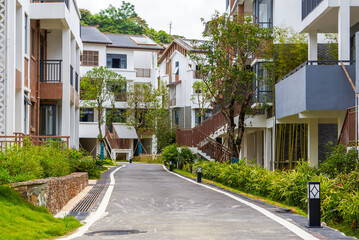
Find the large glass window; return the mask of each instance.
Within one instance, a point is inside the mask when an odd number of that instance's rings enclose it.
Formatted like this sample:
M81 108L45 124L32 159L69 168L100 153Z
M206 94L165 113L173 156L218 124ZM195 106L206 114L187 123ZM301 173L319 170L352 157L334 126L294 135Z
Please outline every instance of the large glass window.
M178 127L179 123L179 110L174 110L174 121L175 125L177 125Z
M115 123L125 123L126 121L126 110L124 109L106 109L106 115L109 121Z
M265 67L265 63L263 62L258 62L253 68L253 69L256 73L256 81L255 79L254 87L256 88L256 92L254 96L254 101L260 103L265 103L272 102L272 90L270 86L268 84L268 78L270 77L268 69Z
M126 69L127 69L127 55L123 54L107 54L107 67L109 68Z
M201 123L208 118L212 116L212 112L211 110L207 110L204 115L205 116L201 117L200 110L198 109L196 110L195 111L195 125L197 125Z
M273 24L273 0L254 0L253 3L253 15L255 23L259 25L259 27L264 28L272 28Z
M56 105L52 104L42 104L44 105L40 105L40 135L45 136L56 136L57 134L57 109Z
M80 118L80 122L94 122L94 109L92 108L83 108L82 110L81 108Z

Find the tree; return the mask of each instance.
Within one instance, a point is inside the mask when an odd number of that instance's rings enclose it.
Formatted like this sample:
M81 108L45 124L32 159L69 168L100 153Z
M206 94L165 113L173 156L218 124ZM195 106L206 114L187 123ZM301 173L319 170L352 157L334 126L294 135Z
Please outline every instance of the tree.
M159 100L157 107L155 117L156 115L156 120L155 135L157 139L157 151L160 152L167 146L168 146L176 142L176 129L171 123L171 118L170 111L168 105L169 101L168 100L169 93L168 95L168 89L164 83L161 83L158 90Z
M116 96L120 95L126 83L126 79L120 75L110 70L106 67L96 67L86 73L82 79L80 84L81 86L81 93L82 107L93 108L98 112L97 118L99 134L98 137L99 142L104 142L104 138L107 133L103 134L101 129L102 125L106 123L106 120L111 122L114 117L107 113L107 119L106 116L106 108L110 105L113 109L116 101ZM113 114L115 114L112 110Z
M198 104L199 110L199 116L197 116L201 119L200 123L201 122L204 120L206 112L207 112L207 108L211 103L213 98L207 86L204 82L200 80L196 80L193 85L192 87L194 90L194 95L191 99L191 100L194 104Z
M138 141L137 146L141 141L142 137L144 133L149 132L153 132L155 128L156 122L156 112L158 105L158 95L157 91L153 88L151 84L135 84L130 87L127 93L126 112L126 122L128 126L133 128L137 135Z
M257 79L255 74L248 65L253 57L263 54L266 47L272 40L272 29L261 28L257 25L253 24L252 18L247 16L236 16L230 17L226 14L220 16L217 12L209 22L204 22L206 30L202 35L210 39L198 48L206 52L206 62L200 63L198 71L205 77L202 79L206 85L215 102L220 108L227 122L227 140L232 156L239 156L245 129L244 123L246 115L253 114L252 101L256 89L268 83L269 79ZM236 124L235 122L236 111L240 112L237 124L238 128L238 133L236 137L235 133Z
M92 15L88 10L82 9L80 10L82 19L81 21L82 25L98 25L101 32L115 33L128 34L134 34L139 35L144 34L146 29L148 26L145 20L139 17L135 10L135 6L133 4L123 1L120 8L116 8L111 5L106 9L101 11L97 14Z

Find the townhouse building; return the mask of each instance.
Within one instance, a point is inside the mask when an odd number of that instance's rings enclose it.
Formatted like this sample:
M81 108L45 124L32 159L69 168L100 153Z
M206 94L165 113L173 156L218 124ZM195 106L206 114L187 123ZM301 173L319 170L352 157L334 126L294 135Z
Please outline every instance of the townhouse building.
M307 0L299 1L301 12L299 25L299 31L308 34L308 60L275 85L276 97L276 117L278 123L304 123L308 125L308 158L312 164L318 164L325 159L325 146L328 141L340 142L346 145L357 142L358 136L357 129L357 118L353 107L357 105L356 97L358 83L356 84L357 74L355 61L357 56L356 49L356 33L359 29L359 18L357 13L359 6L358 1L331 1L325 0L313 1ZM318 61L318 35L322 33L336 33L338 37L338 52L337 61L331 62Z
M258 162L256 163L268 169L275 169L275 160L276 124L276 119L273 115L271 109L273 107L273 88L270 86L260 86L256 92L252 104L253 109L258 107L257 115L251 116L247 116L245 121L246 129L239 158ZM284 28L298 25L300 18L300 13L295 10L300 7L300 3L293 0L286 1L272 0L226 0L226 13L229 15L244 15L253 16L254 22L263 28L268 28L279 27ZM203 151L214 159L219 160L224 154L228 160L230 154L226 144L226 129L227 125L224 117L221 112L216 112L213 116L191 130L187 131L181 129L177 135L177 141L182 145L189 145L197 148ZM268 77L268 72L264 66L265 60L258 57L253 59L249 66L255 71L258 78L264 78ZM261 112L260 108L264 103L271 108ZM192 136L191 142L185 140L187 136ZM234 121L238 123L238 115Z
M75 0L60 0L56 1L38 0L17 0L9 1L1 0L0 5L0 98L0 135L12 136L15 132L32 135L43 136L70 136L69 145L74 148L78 148L79 114L79 83L78 79L80 54L82 47L80 35L80 14Z
M127 125L123 116L127 108L126 101L126 90L131 88L135 84L150 84L157 89L159 84L157 77L157 52L164 49L146 36L111 34L105 34L100 32L96 27L82 26L81 30L84 49L81 59L80 75L83 76L90 70L95 67L104 66L126 78L126 88L124 88L122 97L116 100L116 107L118 116L112 126L108 126L102 125L103 133L107 132L106 137L106 146L110 155L113 159L128 160L138 154L137 141L137 136L135 130ZM80 121L80 145L95 156L100 153L100 147L97 140L99 133L98 128L97 117L98 113L95 109L83 107L81 112ZM142 146L147 154L156 153L156 140L152 133L148 133L143 135ZM108 103L108 110L113 107ZM105 130L110 127L110 131Z
M204 42L199 40L178 39L174 39L171 43L161 55L158 61L159 67L160 79L165 82L169 90L169 106L172 118L172 124L184 129L193 128L211 116L213 108L210 101L203 101L200 92L195 90L193 86L196 81L201 81L199 74L196 71L198 67L196 63L190 58L190 53L197 53L205 55L205 53L201 52L196 46ZM206 110L205 114L201 118L200 108L204 108Z

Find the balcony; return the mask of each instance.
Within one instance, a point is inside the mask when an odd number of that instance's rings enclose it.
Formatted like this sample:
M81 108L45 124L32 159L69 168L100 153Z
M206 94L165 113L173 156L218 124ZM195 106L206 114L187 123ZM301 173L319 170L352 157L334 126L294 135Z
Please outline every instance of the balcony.
M61 73L62 69L61 68L62 60L41 60L40 67L40 82L50 82L55 83L53 82L61 83Z
M322 1L323 3L323 0L302 0L302 20L306 18Z
M69 7L69 0L31 0L31 3L55 3L64 2L68 9Z
M138 68L134 69L136 70L136 77L139 78L151 78L151 69Z
M342 67L335 61L324 62L316 61L308 61L298 67L278 82L275 87L276 118L279 119L304 112L310 110L344 110L355 105L355 95L352 87ZM346 69L351 78L355 82L355 65L345 65Z

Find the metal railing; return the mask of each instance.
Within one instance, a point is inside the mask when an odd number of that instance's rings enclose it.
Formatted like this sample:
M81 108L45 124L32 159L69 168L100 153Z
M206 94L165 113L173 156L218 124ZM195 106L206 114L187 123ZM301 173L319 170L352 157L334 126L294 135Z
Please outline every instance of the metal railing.
M62 82L61 79L61 73L62 69L61 68L62 60L41 60L40 65L40 82Z
M70 83L72 87L73 85L73 77L74 79L73 69L72 65L70 65Z
M151 69L138 68L134 69L136 70L136 77L143 78L150 78L151 76Z
M31 3L55 3L64 2L68 9L69 7L69 0L31 0Z
M340 65L340 62L347 63L348 63L351 65L352 65L356 62L351 60L347 60L329 61L314 61L310 60L303 63L293 70L283 77L277 82L279 82L287 78L306 66L311 65Z
M75 89L78 93L79 91L79 76L77 72L75 72Z
M23 147L25 143L25 139L28 138L30 142L34 145L39 146L45 146L50 143L63 144L63 147L67 149L68 152L69 146L69 141L70 137L68 136L40 136L28 135L21 133L14 133L14 136L0 136L0 151L2 151L6 149L7 148L15 146L19 147Z
M302 20L303 20L318 6L323 0L302 0Z

